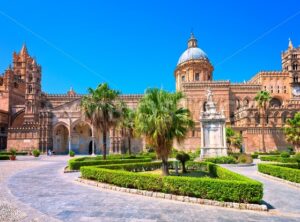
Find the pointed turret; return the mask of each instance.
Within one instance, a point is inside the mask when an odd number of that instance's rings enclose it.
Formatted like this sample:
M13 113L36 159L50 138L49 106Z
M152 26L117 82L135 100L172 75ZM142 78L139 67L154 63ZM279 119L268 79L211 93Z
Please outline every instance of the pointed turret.
M28 55L28 51L25 43L24 43L21 49L20 54L21 55Z
M290 38L289 39L288 49L293 49L294 48L292 42Z

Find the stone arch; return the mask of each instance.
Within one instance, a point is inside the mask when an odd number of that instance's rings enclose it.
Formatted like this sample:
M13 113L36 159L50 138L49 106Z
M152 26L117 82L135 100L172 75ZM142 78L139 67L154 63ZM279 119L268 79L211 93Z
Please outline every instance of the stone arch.
M249 107L250 103L250 101L249 97L246 96L243 100L243 107Z
M69 144L68 146L69 140L69 131L68 126L66 123L62 122L59 122L54 126L53 131L53 151L57 154L67 154L69 150Z
M274 97L270 100L269 105L271 107L278 108L282 106L282 99L278 97Z
M254 115L256 125L259 125L260 123L260 116L259 112L256 112Z
M289 112L286 111L282 112L281 117L282 126L283 125L285 125L285 123L288 117L288 113Z
M72 150L76 153L85 154L89 154L89 149L90 141L92 141L92 129L91 125L87 122L80 119L72 123L71 128L70 126L71 132L71 144Z

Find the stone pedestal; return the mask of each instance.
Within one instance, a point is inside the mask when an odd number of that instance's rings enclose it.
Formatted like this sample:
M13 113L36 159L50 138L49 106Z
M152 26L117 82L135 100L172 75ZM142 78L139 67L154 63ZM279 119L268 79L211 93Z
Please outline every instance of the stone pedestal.
M201 135L201 150L200 159L203 159L213 157L227 156L226 136L225 127L225 117L223 111L217 112L215 105L213 101L213 95L209 88L207 91L207 102L205 107L205 111L200 113Z

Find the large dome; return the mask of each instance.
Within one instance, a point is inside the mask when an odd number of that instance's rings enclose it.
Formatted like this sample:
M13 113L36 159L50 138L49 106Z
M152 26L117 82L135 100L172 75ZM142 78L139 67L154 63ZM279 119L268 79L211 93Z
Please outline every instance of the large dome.
M206 53L197 46L197 40L194 36L192 32L190 38L188 41L188 48L180 57L177 64L178 65L187 61L198 59L208 59L208 57Z
M178 65L187 61L197 59L208 59L208 57L206 53L202 50L199 48L194 47L192 48L188 48L180 57L177 64Z

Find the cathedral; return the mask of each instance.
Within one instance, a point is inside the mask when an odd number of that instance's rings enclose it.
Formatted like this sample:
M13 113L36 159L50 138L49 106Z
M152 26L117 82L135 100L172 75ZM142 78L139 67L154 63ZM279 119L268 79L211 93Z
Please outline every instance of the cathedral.
M214 101L218 110L224 113L226 120L226 125L241 133L243 140L243 152L250 153L261 150L262 146L261 136L262 128L262 118L254 98L259 90L269 91L272 97L265 118L265 142L267 151L287 149L288 144L285 140L282 128L287 118L293 117L300 109L300 48L295 48L289 40L288 49L281 53L282 71L262 71L253 76L249 81L242 83L232 83L228 81L214 80L213 75L214 68L206 53L198 47L197 40L192 33L187 44L187 48L180 57L174 72L176 91L181 91L186 95L181 104L189 109L195 122L195 127L187 136L184 142L180 144L175 143L174 147L188 151L193 151L200 148L200 139L201 135L199 118L206 106L206 92L209 88L214 96ZM41 86L42 68L31 55L24 44L19 53L13 52L13 62L0 77L0 150L15 148L19 150L30 151L34 149L39 149L43 152L51 150L58 154L65 154L72 150L79 154L101 153L102 147L102 133L97 131L84 117L80 108L80 102L83 95L77 94L72 88L64 94L50 94L43 91ZM111 128L107 140L110 153L124 153L128 148L126 131L118 128ZM140 99L143 95L139 94L133 95L122 94L121 98L130 108L136 108ZM132 151L137 152L142 151L146 145L143 139L135 138L132 143Z

